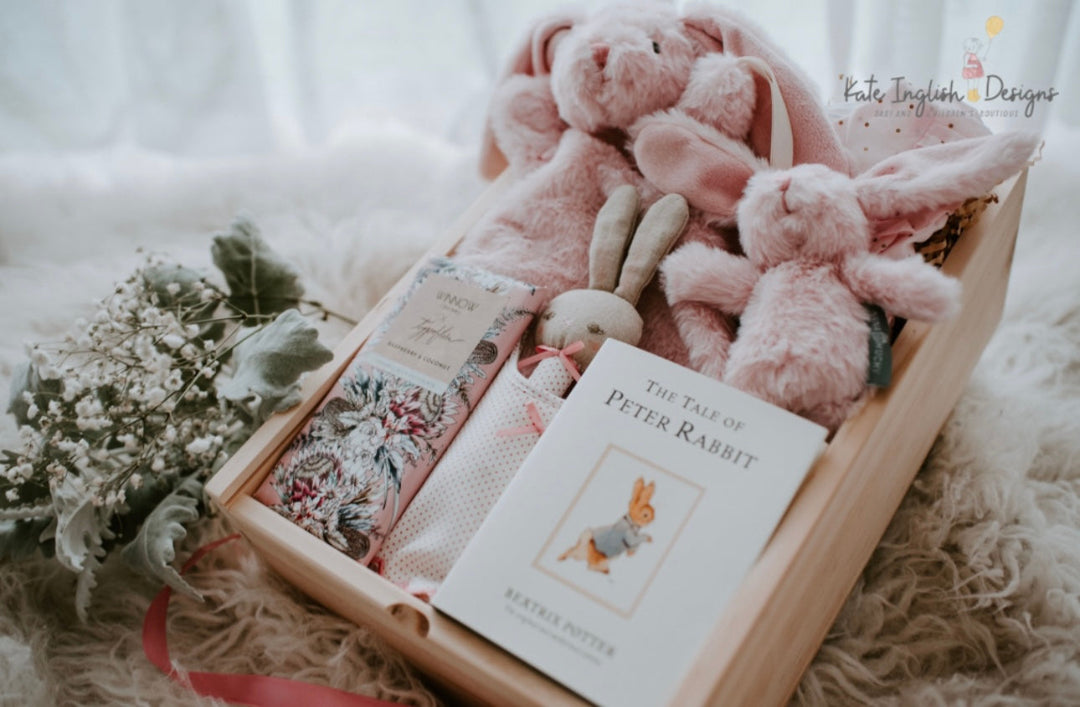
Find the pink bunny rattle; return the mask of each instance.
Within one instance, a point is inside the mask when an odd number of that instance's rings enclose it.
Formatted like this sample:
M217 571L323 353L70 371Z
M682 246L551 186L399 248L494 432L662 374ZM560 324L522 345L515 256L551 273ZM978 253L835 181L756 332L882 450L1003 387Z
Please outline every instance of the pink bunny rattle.
M759 174L750 179L736 215L745 258L695 243L676 250L661 265L669 302L702 302L741 318L737 337L731 347L723 381L835 430L858 405L867 387L869 324L864 303L881 305L891 315L934 322L955 314L960 304L960 284L916 257L897 260L870 253L871 221L959 205L972 194L982 194L1024 167L1040 140L1038 135L1012 133L968 139L902 153L853 178L813 163Z

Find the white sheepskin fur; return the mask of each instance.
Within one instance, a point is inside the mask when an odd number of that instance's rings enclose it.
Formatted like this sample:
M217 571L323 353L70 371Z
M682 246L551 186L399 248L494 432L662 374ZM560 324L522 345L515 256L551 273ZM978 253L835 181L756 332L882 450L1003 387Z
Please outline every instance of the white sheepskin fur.
M1080 280L1077 276L1080 168L1069 161L1080 152L1080 134L1060 130L1049 137L1044 160L1032 170L1005 317L953 415L797 691L793 702L808 705L1015 705L1080 704ZM221 164L177 162L149 155L118 153L57 160L0 158L0 401L13 367L23 359L22 341L53 340L139 261L136 246L168 252L188 264L208 265L209 234L224 229L237 211L249 213L273 245L296 260L313 297L358 318L479 192L472 154L419 136L383 127L367 131L325 153ZM174 597L168 626L173 661L183 669L286 676L416 705L436 705L440 700L417 673L365 629L336 617L282 582L244 543L232 543L204 560L190 577L207 602ZM80 624L71 605L73 579L49 561L0 566L0 704L67 704L206 705L159 673L141 653L140 632L143 615L157 589L111 561L102 573L88 623ZM201 523L184 544L181 555L229 531L219 518ZM15 432L5 415L0 430L0 446L11 446ZM341 336L343 325L327 325L327 340Z
M795 702L809 705L1080 705L1080 280L1077 276L1080 168L1076 163L1080 133L1060 130L1049 134L1043 160L1031 170L1005 314L958 404L797 691Z

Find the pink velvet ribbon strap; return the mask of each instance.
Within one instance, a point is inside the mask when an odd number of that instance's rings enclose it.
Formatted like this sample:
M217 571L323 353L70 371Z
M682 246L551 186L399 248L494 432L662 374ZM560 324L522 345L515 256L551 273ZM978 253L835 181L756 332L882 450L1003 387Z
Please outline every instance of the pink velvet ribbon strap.
M170 659L167 638L167 611L172 592L171 587L166 586L158 594L149 607L144 622L142 636L144 653L156 667L175 681L201 695L225 700L231 703L259 707L289 707L306 704L334 707L391 707L392 703L327 687L275 677L234 674L221 674L201 672L181 672L174 667ZM234 534L203 546L194 552L183 566L181 574L185 573L206 554L219 547L240 538L240 534Z
M525 404L526 413L530 424L522 426L502 429L495 433L499 436L514 436L533 433L540 434L544 434L545 426L536 405L532 401Z
M771 95L771 139L769 163L773 169L790 169L794 163L794 140L790 117L778 82L772 69L764 60L754 56L741 56L736 61L747 66L751 71L763 77L769 83Z
M580 380L581 376L580 370L570 356L583 350L585 346L584 342L579 340L572 343L562 349L544 345L537 345L537 353L519 362L519 367L523 368L548 358L557 356L575 381Z

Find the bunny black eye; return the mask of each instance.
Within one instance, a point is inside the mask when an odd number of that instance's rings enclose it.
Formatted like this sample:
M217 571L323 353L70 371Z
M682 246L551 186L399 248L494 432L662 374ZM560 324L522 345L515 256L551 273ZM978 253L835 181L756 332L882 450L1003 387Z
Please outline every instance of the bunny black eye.
M604 331L598 324L594 323L590 323L587 327L587 331L591 334L601 336L605 335Z
M549 309L545 311L545 312L541 317L541 319L547 321L553 319L555 315L554 311Z
M653 41L652 44L652 48L654 52L654 53L659 54L661 53L661 49L660 45L657 41Z

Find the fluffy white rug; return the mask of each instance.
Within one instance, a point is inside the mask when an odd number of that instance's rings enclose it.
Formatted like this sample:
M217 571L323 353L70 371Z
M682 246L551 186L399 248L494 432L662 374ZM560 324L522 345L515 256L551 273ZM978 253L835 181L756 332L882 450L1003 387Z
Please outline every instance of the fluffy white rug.
M1080 168L1069 161L1080 153L1080 133L1058 130L1050 135L1044 159L1032 172L1005 319L940 439L795 695L803 704L1080 704L1080 280L1077 276ZM188 264L208 264L209 233L224 228L240 209L251 214L271 243L299 263L312 295L337 310L360 316L480 190L470 153L411 134L381 127L325 153L247 162L185 164L143 154L95 155L64 161L0 158L0 390L23 355L22 341L51 340L139 261L135 247L166 251ZM173 659L183 668L287 676L420 705L438 702L419 676L369 633L323 610L274 576L245 545L233 544L204 561L191 580L208 596L206 604L175 597L169 619ZM141 654L140 621L157 587L135 579L119 564L105 567L88 623L79 624L71 604L72 579L47 561L0 566L0 702L7 704L195 704L199 701L156 671ZM202 524L184 546L188 549L227 532L219 519ZM11 422L3 419L0 446L12 443ZM329 326L328 340L343 334L342 326Z

